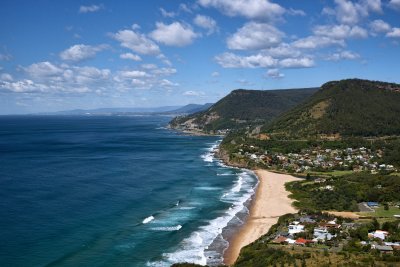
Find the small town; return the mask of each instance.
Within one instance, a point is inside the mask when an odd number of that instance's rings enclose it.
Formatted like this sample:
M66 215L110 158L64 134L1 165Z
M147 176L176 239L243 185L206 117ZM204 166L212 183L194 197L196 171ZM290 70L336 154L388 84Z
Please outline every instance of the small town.
M238 157L246 158L254 163L264 165L269 168L291 172L301 173L309 171L332 171L337 170L364 171L368 171L372 173L377 173L381 171L394 172L398 170L392 165L382 163L383 150L379 149L375 151L363 147L357 148L335 149L322 149L318 148L310 149L304 149L297 153L290 153L286 154L282 153L275 153L267 150L263 151L255 146L252 145L248 146L242 146L234 155Z
M274 226L266 236L263 241L271 245L279 245L294 249L308 248L311 251L319 250L339 253L354 252L355 249L361 252L369 252L378 257L385 255L398 255L400 251L399 231L398 227L400 220L380 222L374 217L372 219L367 217L356 219L345 218L327 213L314 213L300 212L296 214L289 214Z

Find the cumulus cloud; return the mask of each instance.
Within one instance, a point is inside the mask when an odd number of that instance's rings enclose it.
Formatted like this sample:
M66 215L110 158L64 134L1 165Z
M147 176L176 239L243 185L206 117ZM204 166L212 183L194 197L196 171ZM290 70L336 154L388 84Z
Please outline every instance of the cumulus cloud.
M296 48L307 49L316 49L330 46L334 45L339 46L345 46L345 44L344 40L331 38L326 36L311 36L303 38L297 40L293 42L292 46Z
M280 73L279 69L269 69L266 74L268 78L269 77L275 79L279 79L284 78L284 74Z
M2 73L0 76L0 80L11 82L9 81L13 81L13 78L11 74L6 73Z
M176 16L176 13L174 12L167 12L164 8L160 8L160 11L163 17L170 18L172 18Z
M122 59L129 59L135 61L140 61L142 60L140 56L130 53L123 53L125 54L121 54L120 57Z
M311 58L305 57L301 57L303 58L289 58L283 59L279 61L279 66L283 68L309 68L314 66L315 64L314 60Z
M325 58L327 59L326 60L332 61L347 60L354 60L360 58L360 55L357 53L356 53L349 51L339 51L341 52L334 53Z
M305 56L294 58L296 57L277 59L265 53L260 53L252 55L246 56L237 55L233 53L226 52L222 54L215 57L216 62L220 65L225 68L288 68L306 68L313 67L315 64L314 60L310 57Z
M76 44L78 45L74 45L67 49L61 52L60 55L61 59L68 61L77 62L92 58L99 52L108 48L108 46L107 45L103 45L93 46L81 44Z
M215 20L210 17L202 15L196 15L196 16L193 21L195 25L196 25L209 31L206 33L209 35L217 31L217 24Z
M220 75L220 73L216 71L215 71L211 73L211 76L214 77L219 77Z
M195 33L189 25L185 25L179 22L174 22L170 24L165 24L157 21L156 25L156 29L149 34L150 37L156 41L165 44L165 45L182 47L191 44L198 35Z
M276 66L277 60L268 55L259 54L247 56L241 56L231 53L227 52L222 54L215 57L216 62L220 65L225 68L248 68L267 67Z
M390 25L382 20L378 19L380 20L375 20L370 23L370 27L373 33L384 33L390 31L391 29Z
M269 0L238 0L234 1L230 0L199 0L198 2L201 6L206 7L211 7L215 8L219 10L223 13L229 16L240 16L245 17L251 19L275 19L280 16L286 11L283 7L278 4L270 2Z
M122 47L128 48L137 53L147 55L156 55L160 54L160 50L158 45L148 38L143 34L136 32L132 30L121 30L116 33L111 35L115 40L119 41Z
M395 27L391 29L391 31L386 34L387 37L398 38L400 38L400 28L397 28Z
M273 26L265 23L250 22L247 23L235 33L227 39L227 45L229 49L240 50L254 50L268 48L276 45L280 43L285 34Z
M348 24L353 25L358 23L362 19L368 16L370 11L375 12L382 13L381 0L360 0L356 2L351 1L347 0L335 0L336 7L335 9L336 17L339 22L343 24Z
M400 12L400 0L390 0L389 5L388 3L389 7L390 7L396 10L399 10Z
M57 65L46 61L32 64L26 67L21 68L28 77L23 78L19 80L11 80L3 76L0 77L0 88L18 93L84 93L102 89L111 77L111 71L107 69L100 69L93 67L83 66L85 67L71 66L64 64Z
M97 12L105 8L104 7L103 5L91 5L89 6L80 6L79 11L79 13L90 13Z
M364 38L368 37L368 33L365 29L358 26L340 25L319 25L314 28L313 31L315 35L324 36L330 37L336 39L358 38Z

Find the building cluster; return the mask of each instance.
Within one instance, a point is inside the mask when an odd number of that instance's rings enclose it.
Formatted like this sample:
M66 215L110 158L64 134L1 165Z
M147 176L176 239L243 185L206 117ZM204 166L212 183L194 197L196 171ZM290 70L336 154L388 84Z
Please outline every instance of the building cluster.
M310 149L304 149L299 153L290 153L286 154L267 151L262 151L254 146L240 148L236 154L240 157L246 157L253 162L264 164L269 167L273 167L278 169L296 172L315 171L343 170L364 171L369 171L373 173L380 171L396 171L393 165L378 163L383 155L383 150L378 150L374 151L365 147L340 149L324 149L320 148Z
M338 222L338 218L333 217L328 219L326 217L317 215L302 215L294 220L280 226L277 231L268 237L268 242L276 244L299 246L307 246L312 247L320 245L325 245L332 246L332 242L333 240L337 247L343 247L338 245L339 243L348 242L350 238L349 232L358 228L361 225L353 222ZM391 235L388 231L377 230L368 233L368 241L361 241L360 244L364 246L369 245L372 250L375 250L383 254L390 254L397 250L398 252L400 249L400 242L389 242L387 238Z
M272 243L287 244L298 245L303 246L308 244L321 243L332 240L337 235L333 233L336 232L342 228L342 225L337 223L336 219L330 220L318 219L317 217L303 216L298 219L298 220L290 222L287 226L285 230L276 233L275 237L272 241Z

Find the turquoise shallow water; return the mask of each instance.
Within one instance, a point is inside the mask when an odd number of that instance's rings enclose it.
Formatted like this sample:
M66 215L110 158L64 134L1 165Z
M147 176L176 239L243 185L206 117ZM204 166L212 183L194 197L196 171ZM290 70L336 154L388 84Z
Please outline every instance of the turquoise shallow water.
M173 262L188 261L200 263L220 263L222 251L227 247L226 238L246 213L245 203L253 193L256 179L251 172L226 167L213 157L211 151L219 143L219 138L186 136L164 128L171 118L159 116L42 116L2 116L0 120L0 219L0 266L168 266Z

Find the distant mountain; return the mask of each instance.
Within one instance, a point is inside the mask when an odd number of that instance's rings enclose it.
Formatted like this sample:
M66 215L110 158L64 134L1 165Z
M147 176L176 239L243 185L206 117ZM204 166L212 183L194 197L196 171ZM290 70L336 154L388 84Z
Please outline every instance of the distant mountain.
M70 110L55 112L40 113L39 115L88 115L86 114L95 115L106 115L110 114L133 113L161 113L174 111L184 107L181 106L162 106L164 107L142 108L103 108L86 110L84 109L80 109Z
M398 84L356 79L349 79L347 80L335 81L329 82L323 85L320 90L303 103L279 117L271 123L264 126L262 131L271 137L281 138L298 139L318 138L323 139L339 139L340 137L361 136L377 136L400 135L400 85Z
M177 109L170 111L168 111L168 113L183 114L190 114L206 110L207 109L214 104L212 103L207 103L205 104L189 104Z
M212 133L219 130L245 127L251 125L261 125L272 120L279 115L302 102L316 92L318 88L309 88L307 89L271 90L248 90L240 89L232 91L231 93L204 111L199 112L186 116L181 116L176 118L170 122L170 127L183 130Z

